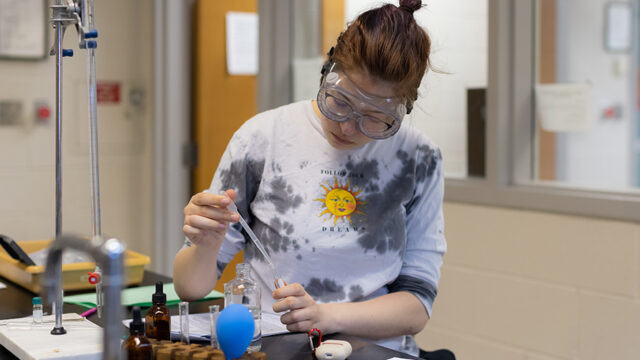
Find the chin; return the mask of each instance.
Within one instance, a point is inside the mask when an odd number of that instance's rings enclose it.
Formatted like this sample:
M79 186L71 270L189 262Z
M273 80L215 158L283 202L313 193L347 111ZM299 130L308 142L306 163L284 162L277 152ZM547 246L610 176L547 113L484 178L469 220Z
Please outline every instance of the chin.
M331 132L328 137L330 139L329 142L333 147L339 150L348 150L357 148L362 146L369 142L367 141L354 141L344 142L338 139Z
M333 139L333 140L329 142L332 147L339 150L348 150L356 148L362 146L361 144L353 143L344 143Z

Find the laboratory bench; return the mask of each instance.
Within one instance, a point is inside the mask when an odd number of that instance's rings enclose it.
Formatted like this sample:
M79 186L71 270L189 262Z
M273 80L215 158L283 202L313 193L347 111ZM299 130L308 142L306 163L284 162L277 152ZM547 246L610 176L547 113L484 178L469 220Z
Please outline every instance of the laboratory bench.
M313 359L306 334L300 333L293 333L262 337L262 352L267 353L267 359L276 360L296 360ZM6 288L0 290L0 320L5 319L24 317L32 314L31 300L35 294L1 277L0 282L5 284ZM364 341L360 339L339 334L327 335L322 339L334 339L347 340L354 350L348 360L384 360L396 357L407 359L418 359L418 358ZM223 307L223 298L205 301L191 302L189 306L191 314L208 312L208 306L217 304ZM149 271L145 271L141 285L154 285L157 281L172 282L171 278ZM79 305L64 303L63 308L64 313L81 313L87 310ZM0 348L0 360L18 359L1 345ZM96 313L87 318L102 327L102 319L98 318ZM178 304L169 306L170 311L172 315L178 315ZM131 318L132 307L125 307L125 317ZM122 325L123 336L127 335L129 331ZM51 310L46 305L45 311ZM64 295L74 294L70 292Z

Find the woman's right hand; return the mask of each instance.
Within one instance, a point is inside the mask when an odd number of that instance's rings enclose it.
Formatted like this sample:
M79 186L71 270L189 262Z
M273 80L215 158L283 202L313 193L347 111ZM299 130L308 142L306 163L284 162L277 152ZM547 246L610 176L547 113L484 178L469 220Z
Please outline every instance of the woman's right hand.
M234 190L227 190L226 195L222 194L215 194L207 192L201 192L192 196L188 204L184 209L185 216L183 230L184 234L194 245L207 247L212 246L219 247L223 240L230 221L236 223L239 219L239 214L229 211L226 207L236 198L236 194Z

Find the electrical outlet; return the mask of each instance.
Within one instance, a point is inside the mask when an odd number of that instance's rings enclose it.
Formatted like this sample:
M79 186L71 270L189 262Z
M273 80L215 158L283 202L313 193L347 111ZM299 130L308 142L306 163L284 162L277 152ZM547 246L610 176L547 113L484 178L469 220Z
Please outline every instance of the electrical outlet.
M0 126L21 126L24 120L23 111L23 103L18 100L0 100Z

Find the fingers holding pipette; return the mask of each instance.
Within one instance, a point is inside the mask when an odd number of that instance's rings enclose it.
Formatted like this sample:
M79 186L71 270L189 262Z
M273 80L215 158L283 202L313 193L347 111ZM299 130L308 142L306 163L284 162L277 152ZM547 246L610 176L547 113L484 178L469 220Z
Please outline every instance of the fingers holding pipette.
M223 194L216 194L206 191L194 195L184 209L185 216L183 230L186 237L193 243L197 245L219 245L223 239L229 224L237 222L239 217L237 213L228 210L227 207L236 196L235 190L228 190Z
M307 332L314 328L321 329L323 333L331 333L336 331L332 326L331 314L328 311L326 304L318 304L306 291L299 283L294 283L277 289L273 291L272 296L277 301L273 306L273 310L277 313L284 313L280 319L290 332Z

